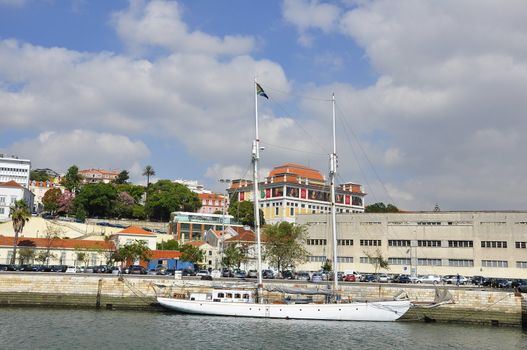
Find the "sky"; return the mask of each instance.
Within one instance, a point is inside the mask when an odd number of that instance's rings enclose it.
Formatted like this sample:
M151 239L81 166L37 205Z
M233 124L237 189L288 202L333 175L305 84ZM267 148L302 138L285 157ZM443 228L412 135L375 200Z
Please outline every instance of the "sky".
M437 205L443 210L527 210L526 174L527 128L527 6L524 0L497 1L483 0L345 0L223 1L201 0L160 1L124 0L0 0L0 153L31 159L33 168L50 168L63 173L73 163L81 168L126 169L135 183L147 182L141 171L149 164L156 170L155 179L195 179L213 191L225 191L219 179L251 178L251 144L254 137L254 83L255 77L270 98L258 98L260 136L262 147L260 170L261 180L273 167L289 162L314 167L327 177L331 145L331 95L335 93L337 126L338 182L359 182L367 194L365 204L382 201L406 210L431 210Z

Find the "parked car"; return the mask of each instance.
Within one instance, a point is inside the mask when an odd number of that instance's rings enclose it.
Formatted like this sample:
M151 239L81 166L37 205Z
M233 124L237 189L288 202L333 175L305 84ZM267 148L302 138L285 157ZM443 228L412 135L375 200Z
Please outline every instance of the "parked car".
M182 270L182 276L196 276L196 272L195 270L190 268L187 268Z
M356 276L352 274L348 274L344 276L343 279L344 282L356 282L357 280Z
M16 267L15 265L7 264L0 264L0 271L16 271Z
M316 272L317 273L313 273L310 280L312 282L322 282L323 280L323 278L322 273Z
M388 275L386 274L379 274L377 277L377 282L385 283L390 282L390 279Z
M287 279L292 280L290 279L295 279L295 275L292 271L288 270L284 270L286 271L282 271L281 274L282 279Z
M74 266L67 266L65 273L77 273L77 268Z
M128 274L145 274L147 273L146 269L142 266L138 265L132 265L127 268Z
M471 280L471 283L475 285L482 286L488 285L488 278L481 276L473 276Z
M518 288L522 286L527 286L527 279L514 279L511 284L511 287L514 288Z
M267 279L274 279L275 275L274 277L274 272L271 270L262 270L262 278Z
M246 271L238 269L234 271L234 277L239 278L246 278L247 276L247 275Z
M175 269L166 269L165 271L165 275L170 276L176 275L175 274Z
M374 282L378 279L377 278L376 276L371 274L366 274L368 275L362 275L362 276L360 280L362 282Z
M308 272L304 271L301 271L296 274L296 279L299 280L303 280L308 281L310 280L310 276Z
M246 277L249 278L256 278L258 277L258 273L257 270L249 270L247 273Z
M232 270L228 268L223 268L222 273L222 277L230 278L235 276L234 275L234 274Z
M112 273L114 275L118 275L122 273L122 271L121 267L117 266L114 266L110 268L110 273Z
M402 274L397 276L396 276L393 281L393 282L398 283L412 283L412 280L409 275Z
M444 275L441 280L444 284L458 284L458 276L459 276L459 284L464 284L468 281L466 277L459 275Z
M429 275L424 275L418 276L417 283L431 283L436 284L440 282L441 282L441 278L437 275L433 275L431 274Z
M210 276L210 272L209 271L205 269L203 269L199 270L196 274L196 276Z
M499 278L498 278L494 280L492 284L492 287L499 288L511 288L512 284L512 281L507 279Z

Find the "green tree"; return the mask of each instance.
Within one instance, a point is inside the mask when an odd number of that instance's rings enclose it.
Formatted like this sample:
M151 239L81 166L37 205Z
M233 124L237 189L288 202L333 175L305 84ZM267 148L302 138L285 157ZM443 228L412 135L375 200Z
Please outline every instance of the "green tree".
M322 270L326 271L330 271L334 270L332 268L332 263L330 259L326 259L324 263L321 268L322 268Z
M35 257L35 253L34 249L28 248L21 248L19 252L19 260L20 264L29 264Z
M70 192L75 194L79 192L81 182L83 178L81 174L79 174L79 170L77 166L73 164L68 170L65 176L63 177L61 182L64 187Z
M204 251L203 251L199 248L189 244L185 244L181 246L180 245L179 250L182 254L180 259L184 261L192 262L194 264L199 266L202 262L203 261L205 256Z
M382 202L378 202L367 206L366 205L365 212L370 213L392 213L399 212L399 209L395 206L391 204L386 205Z
M39 252L37 256L38 260L42 261L42 263L48 265L50 259L56 258L56 254L52 253L51 250L53 246L55 241L60 239L64 233L63 229L59 227L51 225L52 224L46 223L46 229L44 232L44 250Z
M106 217L110 216L115 201L117 197L117 191L111 184L101 183L96 183L94 184L88 184L82 187L77 196L75 197L74 202L77 209L83 208L85 210L88 217Z
M133 262L137 260L148 261L151 257L151 250L147 247L146 242L142 241L134 241L123 246L118 249L115 254L114 259L116 261L121 261L125 262L129 260Z
M265 257L271 266L275 267L280 271L287 269L294 269L296 265L306 261L308 256L308 251L304 248L307 235L307 228L303 225L298 225L284 221L273 225L268 225L263 228L266 236L265 251Z
M18 243L19 234L22 232L25 225L30 219L31 215L24 200L17 200L14 204L10 209L10 214L8 215L12 218L12 223L15 235L14 238L13 248L13 252L11 260L11 264L15 264L16 260L17 249Z
M127 184L127 182L129 179L129 174L127 170L122 170L118 175L113 181L113 183L118 184Z
M30 171L30 181L49 181L50 179L49 175L44 171L42 170L34 170Z
M47 190L42 199L42 202L44 206L44 210L50 212L52 215L56 213L60 206L60 199L62 195L61 189L57 188L52 188L52 189Z
M233 216L235 220L243 224L243 225L247 225L254 228L254 221L255 223L254 214L254 203L250 201L241 201L243 202L236 201L232 201L229 206L228 213ZM260 208L260 224L261 226L265 225L265 220L264 215L262 210Z
M140 202L142 197L145 192L145 187L140 185L136 185L125 183L127 184L115 184L116 191L119 193L120 192L125 192L132 196L134 199L135 203L139 203Z
M233 268L235 267L239 268L243 262L247 261L247 250L243 247L237 243L232 243L227 245L223 253L222 263L225 267L229 268Z
M132 218L140 220L142 220L146 219L146 215L144 206L137 204L133 206L132 211Z
M76 261L81 263L81 266L84 265L87 260L87 254L83 249L79 248L75 248L76 254Z
M379 249L375 249L377 250L373 253L364 250L364 254L368 257L369 262L373 265L374 269L375 274L376 273L381 269L389 270L390 269L389 265L388 260L384 257Z
M155 220L168 221L170 216L170 213L176 211L186 211L193 212L201 207L201 202L199 199L197 194L191 191L185 186L181 184L171 182L170 180L161 180L147 188L147 197L145 205L145 209L147 216Z
M179 242L173 239L170 240L161 242L156 245L158 250L174 250L179 251L179 246L180 248Z
M154 168L150 165L146 165L144 169L142 175L147 177L147 188L149 187L150 183L150 177L155 175L156 174Z
M114 206L113 211L116 216L120 218L123 217L127 218L131 218L133 211L133 207L135 203L134 199L131 195L126 192L120 192L117 196Z

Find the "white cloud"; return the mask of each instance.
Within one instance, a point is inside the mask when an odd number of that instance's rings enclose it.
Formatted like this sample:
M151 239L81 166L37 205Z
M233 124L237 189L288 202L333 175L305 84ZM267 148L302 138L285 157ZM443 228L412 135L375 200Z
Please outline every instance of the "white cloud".
M99 168L124 170L137 168L136 161L149 158L150 152L147 146L141 141L134 141L123 135L96 132L84 130L73 130L69 132L61 132L49 131L43 132L33 139L28 139L16 142L7 148L8 153L32 160L32 168L48 167L58 171L64 171L70 166L75 164L81 168Z
M248 53L253 49L255 44L253 38L235 35L231 35L220 38L198 31L190 31L182 19L181 8L177 2L172 2L156 0L152 1L134 0L128 9L115 14L113 19L119 35L132 50L140 51L145 47L158 47L181 53L216 55L236 55Z

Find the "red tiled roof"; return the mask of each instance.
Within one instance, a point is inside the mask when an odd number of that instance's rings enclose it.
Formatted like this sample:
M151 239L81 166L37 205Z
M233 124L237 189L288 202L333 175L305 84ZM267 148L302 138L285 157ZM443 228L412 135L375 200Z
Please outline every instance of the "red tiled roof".
M136 226L131 226L127 228L114 234L114 235L119 234L127 234L146 235L155 235L151 232L147 231L140 227Z
M114 242L112 241L79 240L75 239L56 239L50 240L46 238L19 237L18 242L18 247L25 247L46 248L49 246L52 248L58 248L73 249L77 248L92 249L98 249L111 250L115 249ZM5 246L12 247L14 243L14 237L10 237L0 236L0 246Z
M213 193L198 193L198 197L203 200L204 199L219 200L223 200L224 196L219 194Z
M23 186L22 186L15 181L13 180L11 180L7 182L0 182L0 187L8 187L23 188Z
M152 251L151 252L151 259L169 259L180 258L180 257L182 253L178 251L172 250L154 250Z
M191 245L195 247L199 247L205 244L205 242L201 241L188 241L190 242L185 242L185 244L187 244Z
M286 163L286 164L275 167L270 172L268 176L271 177L283 174L287 174L296 175L299 177L306 178L319 181L324 181L324 178L318 170L304 166L292 163Z

